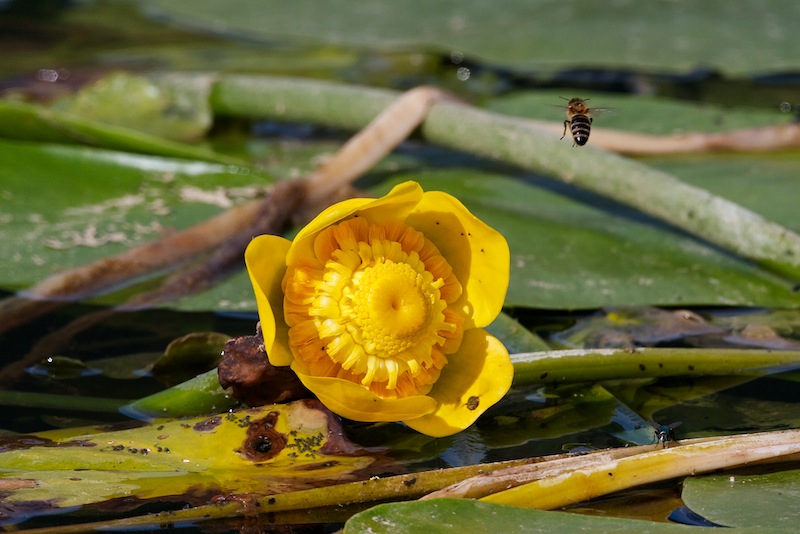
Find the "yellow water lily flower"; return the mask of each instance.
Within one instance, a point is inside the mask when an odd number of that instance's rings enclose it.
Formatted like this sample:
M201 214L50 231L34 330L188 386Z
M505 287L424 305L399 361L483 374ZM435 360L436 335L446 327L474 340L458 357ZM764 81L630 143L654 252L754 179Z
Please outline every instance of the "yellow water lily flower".
M254 238L244 254L255 292L266 351L273 366L290 366L301 380L333 413L358 421L400 421L422 433L437 437L453 434L471 425L479 415L505 395L511 384L513 369L506 347L483 329L498 315L503 304L509 281L509 248L502 235L472 215L454 196L441 192L424 192L416 182L405 182L380 199L354 198L329 207L300 231L293 241L269 234Z

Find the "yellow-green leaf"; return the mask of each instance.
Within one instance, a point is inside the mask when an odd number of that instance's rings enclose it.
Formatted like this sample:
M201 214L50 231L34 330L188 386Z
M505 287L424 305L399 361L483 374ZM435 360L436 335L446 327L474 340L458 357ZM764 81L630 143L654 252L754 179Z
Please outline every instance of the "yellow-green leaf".
M166 420L133 429L103 432L98 429L52 431L0 439L0 486L4 494L1 520L12 519L34 503L55 509L63 509L125 497L128 501L141 502L146 499L173 500L202 504L215 495L246 492L275 493L312 487L324 482L339 481L372 464L372 456L346 455L356 449L342 439L337 420L316 401L299 401L285 405L272 405L196 419Z

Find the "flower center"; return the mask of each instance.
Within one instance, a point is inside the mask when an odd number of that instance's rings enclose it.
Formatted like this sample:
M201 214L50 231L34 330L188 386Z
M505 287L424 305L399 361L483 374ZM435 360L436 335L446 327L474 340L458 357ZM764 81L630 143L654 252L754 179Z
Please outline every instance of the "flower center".
M460 287L449 266L437 249L418 232L400 223L373 226L358 217L325 229L317 237L314 247L319 266L289 266L287 273L285 313L290 329L290 343L296 358L306 371L317 376L335 376L357 382L385 398L427 393L447 361L445 353L453 352L447 341L457 336L462 324L447 307L460 293Z
M426 284L423 277L406 263L383 262L362 270L353 277L353 287L352 298L348 304L352 306L353 322L367 343L364 347L367 353L385 357L394 356L411 347L423 337L430 318L432 305L438 296L433 292L437 284Z

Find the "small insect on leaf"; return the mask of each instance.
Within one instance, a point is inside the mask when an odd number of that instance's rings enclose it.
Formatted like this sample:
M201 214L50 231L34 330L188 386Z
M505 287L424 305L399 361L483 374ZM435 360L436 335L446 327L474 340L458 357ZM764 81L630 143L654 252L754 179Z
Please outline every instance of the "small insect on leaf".
M662 425L653 421L649 421L650 425L654 428L654 439L657 444L661 444L663 448L667 447L669 442L673 442L677 443L674 432L674 429L681 425L681 420L667 425Z

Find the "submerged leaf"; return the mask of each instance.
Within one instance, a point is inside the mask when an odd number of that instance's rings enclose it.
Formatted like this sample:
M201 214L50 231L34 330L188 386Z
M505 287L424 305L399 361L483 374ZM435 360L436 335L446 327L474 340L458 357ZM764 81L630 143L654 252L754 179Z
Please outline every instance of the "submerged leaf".
M688 310L678 310L670 311L647 307L628 307L610 310L601 316L582 319L573 327L557 333L553 338L567 348L595 348L616 347L631 348L638 345L651 345L666 341L672 341L690 336L724 332L722 328L709 323L701 316Z
M212 117L207 94L210 89L210 77L205 83L183 84L160 84L143 76L120 72L105 77L56 103L53 107L57 110L100 122L132 129L175 141L195 141L203 137L212 124ZM204 86L202 91L194 90L200 84ZM200 82L199 77L194 80Z
M215 332L195 332L175 339L168 345L162 357L155 361L151 368L152 374L158 379L170 386L192 378L198 374L212 369L218 365L221 358L221 354L226 342L231 338L227 335Z

